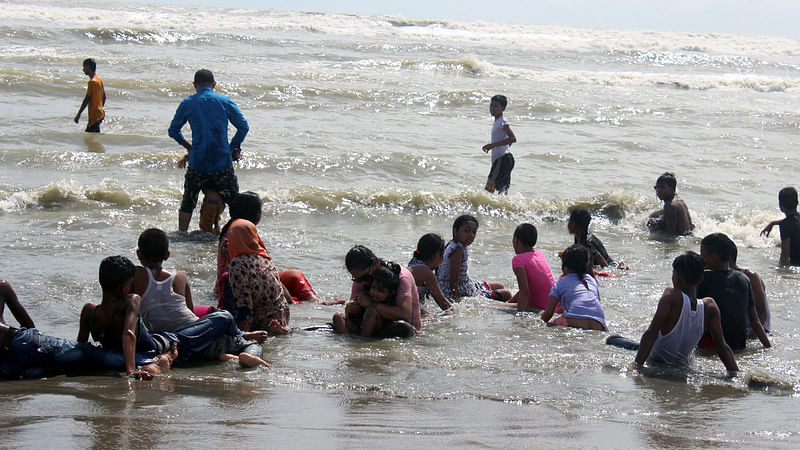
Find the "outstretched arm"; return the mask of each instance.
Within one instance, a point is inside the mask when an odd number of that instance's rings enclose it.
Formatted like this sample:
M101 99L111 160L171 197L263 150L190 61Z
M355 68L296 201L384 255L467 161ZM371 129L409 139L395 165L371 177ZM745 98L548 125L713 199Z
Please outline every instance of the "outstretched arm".
M775 220L770 222L762 229L760 234L768 237L774 226L780 224L781 220Z

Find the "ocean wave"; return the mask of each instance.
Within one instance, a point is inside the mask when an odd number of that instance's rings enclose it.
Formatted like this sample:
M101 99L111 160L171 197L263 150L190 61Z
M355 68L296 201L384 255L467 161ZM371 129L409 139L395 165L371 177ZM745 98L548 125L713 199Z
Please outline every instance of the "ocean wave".
M208 42L208 39L202 36L188 32L166 31L142 28L110 28L91 27L87 28L80 28L69 30L70 34L87 38L91 41L98 43L117 42L144 43L168 44L171 43L188 42L199 43Z
M16 190L12 188L0 188L0 212L17 212L32 208L53 209L67 208L72 209L83 209L107 205L123 209L135 206L147 206L146 197L134 197L123 187L114 181L106 180L99 184L85 186L69 183L65 181L56 181L40 188L21 190Z

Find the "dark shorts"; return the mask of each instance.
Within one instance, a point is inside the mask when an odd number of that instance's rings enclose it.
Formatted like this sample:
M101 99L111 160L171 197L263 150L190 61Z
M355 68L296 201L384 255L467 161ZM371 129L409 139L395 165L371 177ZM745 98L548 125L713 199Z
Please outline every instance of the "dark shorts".
M208 189L219 194L225 203L230 205L233 200L238 193L238 182L233 167L220 171L214 172L200 172L188 166L185 177L184 188L184 193L180 208L181 212L191 213L196 208L199 192L204 189Z
M508 191L511 181L511 172L514 168L515 162L513 155L510 153L506 153L506 154L495 160L492 165L488 178L494 180L496 189L498 193L503 193Z
M105 119L100 119L100 120L94 123L87 125L85 132L94 133L99 133L100 131L100 125L103 121Z

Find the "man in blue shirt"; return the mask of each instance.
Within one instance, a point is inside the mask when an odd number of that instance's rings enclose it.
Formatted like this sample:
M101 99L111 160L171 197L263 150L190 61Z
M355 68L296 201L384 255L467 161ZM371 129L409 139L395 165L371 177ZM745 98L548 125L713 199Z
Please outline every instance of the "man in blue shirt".
M169 128L169 135L187 150L187 154L178 163L178 168L184 168L188 164L184 186L184 193L179 212L179 231L187 231L201 189L205 195L204 203L201 209L201 229L212 231L211 224L218 228L219 217L226 204L230 204L238 193L238 182L233 169L233 161L239 160L241 153L240 146L249 130L248 124L236 105L230 98L213 92L216 85L212 72L202 68L195 73L194 80L195 94L184 99L179 106ZM180 130L188 121L191 127L193 143L187 142ZM228 124L229 120L237 130L233 138L228 144Z

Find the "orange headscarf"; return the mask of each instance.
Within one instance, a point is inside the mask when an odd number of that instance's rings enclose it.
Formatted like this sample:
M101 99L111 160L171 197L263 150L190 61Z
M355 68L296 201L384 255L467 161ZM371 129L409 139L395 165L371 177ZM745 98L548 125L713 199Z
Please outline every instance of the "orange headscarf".
M245 219L236 219L230 226L227 232L228 250L229 261L241 255L257 254L269 259L270 257L267 252L264 244L257 232L256 226L251 222Z

